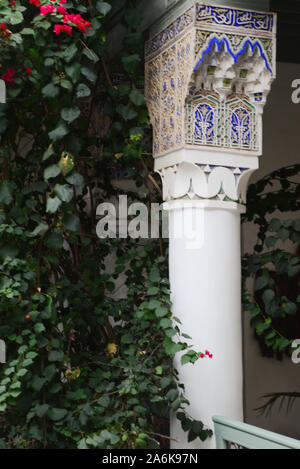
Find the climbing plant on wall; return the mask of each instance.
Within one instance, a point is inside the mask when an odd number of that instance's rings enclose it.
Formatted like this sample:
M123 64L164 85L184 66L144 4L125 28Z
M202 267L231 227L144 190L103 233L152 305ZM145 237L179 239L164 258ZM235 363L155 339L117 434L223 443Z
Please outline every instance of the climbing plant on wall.
M248 209L243 222L253 222L257 227L257 241L253 253L245 255L243 262L244 284L244 309L251 314L251 326L255 329L263 354L267 356L275 356L280 359L285 351L289 355L292 350L291 346L294 340L300 337L299 321L300 307L299 285L300 281L300 221L299 217L300 201L300 185L299 181L300 165L295 165L275 171L249 187L248 196ZM250 287L248 281L251 277L254 282L254 291Z
M137 78L143 76L143 36L137 31L142 18L133 1L128 0L123 10L124 37L120 56L111 63L106 58L108 20L112 2L97 0L2 0L0 6L0 74L7 87L7 104L0 107L0 338L6 341L8 363L0 365L0 446L4 448L136 448L167 447L169 412L175 412L190 440L208 438L212 433L190 415L183 388L172 365L172 356L182 350L182 363L194 363L200 358L208 358L209 352L192 351L190 337L181 333L179 321L171 315L165 243L161 240L99 239L96 234L96 207L119 193L114 181L120 173L134 180L136 189L126 192L129 198L146 202L160 200L160 188L152 173L148 115ZM122 73L126 77L120 82L113 79L112 69ZM123 281L127 295L117 296ZM107 255L113 260L107 268Z

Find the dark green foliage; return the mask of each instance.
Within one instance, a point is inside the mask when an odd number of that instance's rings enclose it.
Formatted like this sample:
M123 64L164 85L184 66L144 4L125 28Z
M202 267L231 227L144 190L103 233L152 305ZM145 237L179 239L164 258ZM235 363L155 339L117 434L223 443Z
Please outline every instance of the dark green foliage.
M300 300L299 290L300 274L300 252L299 248L300 238L300 220L289 212L297 212L300 208L300 184L299 179L300 165L296 165L277 170L250 187L248 193L248 210L244 220L252 222L257 225L258 231L257 242L251 255L245 255L243 261L244 287L244 309L251 314L251 324L258 336L264 353L268 355L267 348L272 349L271 356L275 353L280 358L282 352L290 353L292 341L300 336L299 316L300 312L299 304ZM247 292L246 283L249 278L255 278L254 294ZM282 247L288 241L296 245L291 249Z
M124 21L127 28L119 65L125 77L123 84L113 85L105 54L106 44L105 26L112 2L75 0L67 2L68 12L79 13L93 25L85 35L73 26L72 35L53 33L54 24L62 24L62 18L55 14L41 16L38 8L27 0L17 0L14 8L8 0L1 0L0 22L7 24L7 30L0 32L2 73L14 66L13 84L7 81L8 100L0 109L0 163L1 167L0 200L0 336L7 343L7 365L0 365L0 448L156 448L168 441L161 438L162 429L167 428L170 411L177 413L191 440L211 436L211 432L187 415L187 402L171 361L176 351L186 350L182 363L193 363L200 357L191 348L171 314L166 248L160 239L143 243L127 239L100 240L96 234L96 206L119 193L112 182L118 172L125 173L136 182L138 193L127 193L130 200L159 201L152 187L149 120L143 96L136 84L136 77L143 76L143 39L136 29L142 18L130 0L124 10ZM120 300L117 294L122 283L127 287L127 296ZM107 270L109 254L111 269Z

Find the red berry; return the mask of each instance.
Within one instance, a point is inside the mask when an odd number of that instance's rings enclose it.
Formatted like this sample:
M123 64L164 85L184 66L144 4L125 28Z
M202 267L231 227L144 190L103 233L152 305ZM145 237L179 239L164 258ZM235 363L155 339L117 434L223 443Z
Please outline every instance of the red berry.
M6 30L6 24L2 23L0 26L1 31L2 30Z

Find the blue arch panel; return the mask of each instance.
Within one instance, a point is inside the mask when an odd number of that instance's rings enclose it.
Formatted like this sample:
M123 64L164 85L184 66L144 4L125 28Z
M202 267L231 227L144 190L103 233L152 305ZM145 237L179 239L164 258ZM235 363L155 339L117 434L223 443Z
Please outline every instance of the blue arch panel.
M223 42L226 46L228 51L233 58L236 64L239 57L245 52L248 45L250 46L252 51L258 46L261 56L265 62L267 68L271 74L272 77L273 73L269 66L267 57L266 57L262 48L259 42L252 43L250 40L247 40L244 45L242 50L236 54L232 51L229 42L226 38L219 39L215 38L212 38L209 43L208 47L204 50L200 59L195 66L194 71L197 71L198 68L203 61L205 57L205 55L209 53L214 45L217 44L218 50L220 52Z

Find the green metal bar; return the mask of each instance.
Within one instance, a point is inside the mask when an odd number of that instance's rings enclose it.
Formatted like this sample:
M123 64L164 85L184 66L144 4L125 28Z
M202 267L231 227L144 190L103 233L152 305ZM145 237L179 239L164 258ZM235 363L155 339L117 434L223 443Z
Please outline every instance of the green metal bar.
M216 444L217 449L227 449L227 442L239 445L247 449L300 449L300 441L281 435L253 426L243 423L234 421L224 417L215 416L213 419L215 428Z

